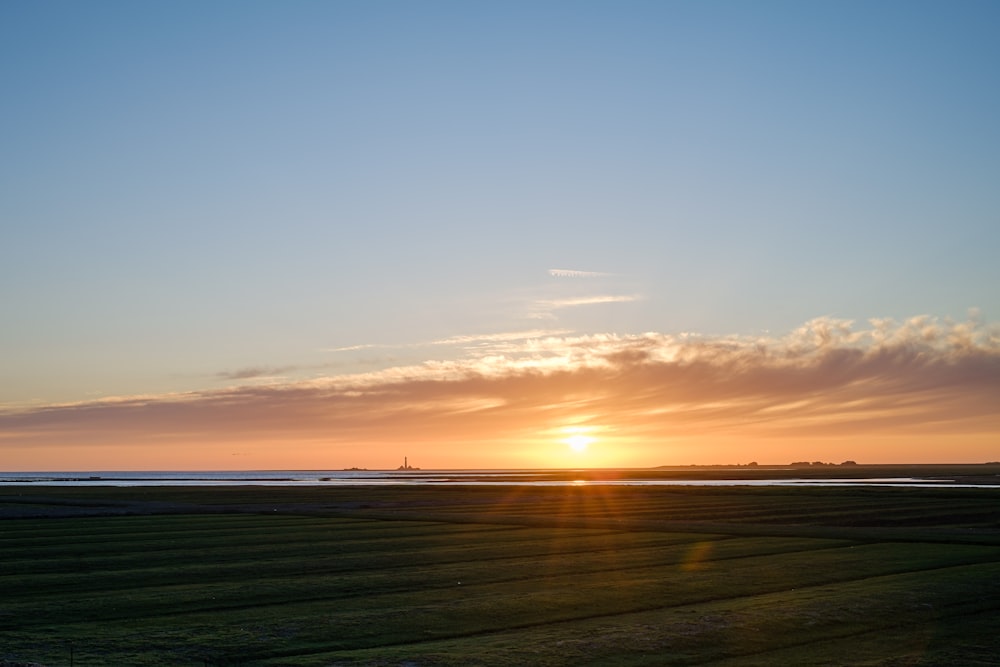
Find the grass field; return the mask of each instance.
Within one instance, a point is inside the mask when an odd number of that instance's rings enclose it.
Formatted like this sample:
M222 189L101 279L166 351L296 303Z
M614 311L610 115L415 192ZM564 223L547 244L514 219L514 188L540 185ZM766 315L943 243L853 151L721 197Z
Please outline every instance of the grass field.
M304 488L248 487L0 487L0 665L31 662L47 665L749 665L998 665L1000 657L1000 489L563 486Z

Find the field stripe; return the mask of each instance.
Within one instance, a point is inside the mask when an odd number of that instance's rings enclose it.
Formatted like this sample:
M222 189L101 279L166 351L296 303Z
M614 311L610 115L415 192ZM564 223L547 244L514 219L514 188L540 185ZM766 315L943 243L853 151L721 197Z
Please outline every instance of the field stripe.
M320 661L302 661L295 664L344 664L430 655L439 664L462 664L448 661L450 647L467 645L473 637L479 649L477 665L533 664L545 654L536 647L554 646L549 658L556 664L589 664L602 655L620 665L716 664L718 660L736 659L733 665L756 664L743 662L747 656L767 656L777 643L782 651L819 642L836 642L835 660L828 664L845 664L843 647L868 634L878 639L887 628L902 628L910 637L925 627L931 632L942 618L990 617L1000 610L1000 564L988 563L821 584L782 591L616 613L513 626L501 630L383 645L366 649L321 651L296 655ZM764 661L759 664L812 664L816 663ZM991 633L992 646L997 646L996 633ZM822 655L810 650L807 655Z

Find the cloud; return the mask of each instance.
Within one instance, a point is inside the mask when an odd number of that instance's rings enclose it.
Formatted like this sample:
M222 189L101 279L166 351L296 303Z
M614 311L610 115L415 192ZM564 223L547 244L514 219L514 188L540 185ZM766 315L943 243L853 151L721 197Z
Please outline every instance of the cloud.
M549 269L548 273L550 276L562 278L587 278L610 277L615 275L611 273L575 270L571 269Z
M634 295L592 295L594 296L571 297L566 298L541 300L537 302L537 305L549 310L554 309L560 309L581 306L594 305L612 303L625 303L639 301L641 297Z
M361 344L357 345L347 346L335 348L329 348L324 351L331 352L340 352L357 351L370 349L374 349L382 347L388 347L388 346L373 344Z
M482 334L459 335L435 340L412 343L380 344L369 344L327 349L328 352L342 352L372 349L414 349L433 346L466 346L474 344L486 344L508 342L542 337L563 335L572 332L567 329L532 329L522 331Z
M533 329L531 330L490 334L468 335L456 336L432 341L427 345L466 345L474 343L499 343L564 335L572 332L567 329Z
M271 378L280 376L297 368L293 366L271 367L263 366L261 367L251 367L240 369L233 371L223 371L215 374L219 379L230 380L244 380L267 377Z
M584 306L636 302L643 298L638 295L585 295L583 296L576 296L541 299L535 300L531 305L527 314L528 319L545 320L551 320L556 319L555 311Z
M367 443L406 442L515 442L568 422L595 424L622 437L657 442L681 438L731 437L764 439L874 436L888 433L918 438L939 437L941 444L968 434L1000 437L1000 332L995 325L920 317L900 323L878 319L860 327L851 322L826 318L816 319L782 337L711 337L665 334L526 337L498 334L506 346L448 361L434 360L374 372L161 396L125 397L0 412L0 436L21 445L72 441L85 444L271 439L289 443L308 440L363 446Z

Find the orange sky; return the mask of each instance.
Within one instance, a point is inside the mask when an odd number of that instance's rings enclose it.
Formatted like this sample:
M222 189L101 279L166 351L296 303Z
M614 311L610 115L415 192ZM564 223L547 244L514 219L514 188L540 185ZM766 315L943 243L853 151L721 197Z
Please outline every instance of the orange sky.
M5 459L1 469L22 470L392 468L408 456L412 465L428 468L633 467L680 464L787 463L796 460L879 462L980 462L1000 459L1000 344L995 326L917 318L903 323L875 322L863 327L835 320L815 320L784 338L717 338L662 335L549 337L507 345L503 354L473 354L455 361L433 361L369 373L291 382L239 384L221 390L120 398L8 410L0 414L0 433ZM591 438L585 451L575 451L566 440L575 433Z

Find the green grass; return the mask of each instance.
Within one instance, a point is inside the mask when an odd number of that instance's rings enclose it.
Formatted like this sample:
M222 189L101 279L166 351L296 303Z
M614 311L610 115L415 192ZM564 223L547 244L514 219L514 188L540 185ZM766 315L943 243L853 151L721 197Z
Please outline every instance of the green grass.
M988 489L527 487L367 488L0 488L0 659L50 665L93 665L716 665L958 665L995 664L1000 651L1000 492Z

